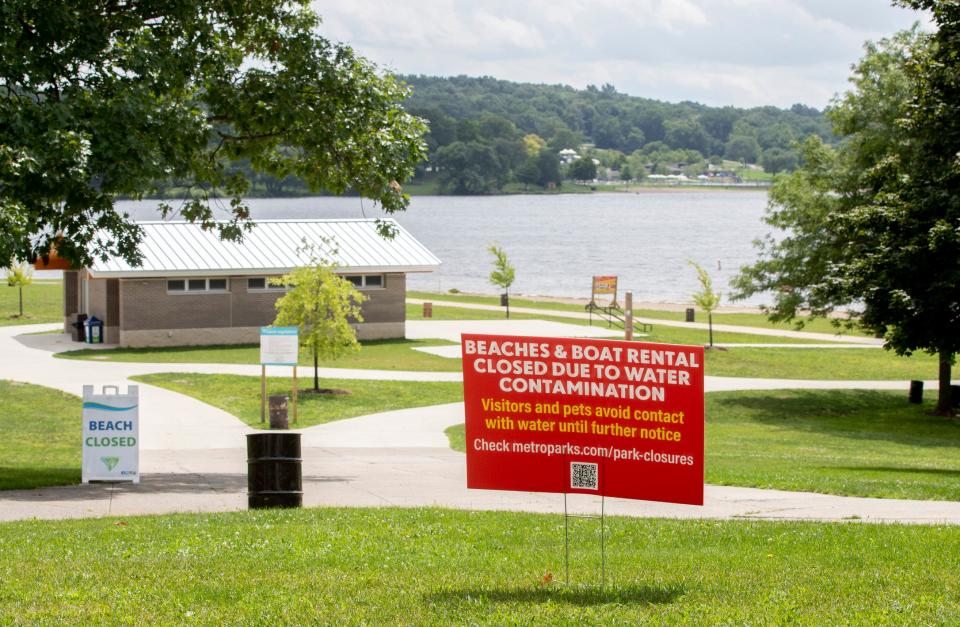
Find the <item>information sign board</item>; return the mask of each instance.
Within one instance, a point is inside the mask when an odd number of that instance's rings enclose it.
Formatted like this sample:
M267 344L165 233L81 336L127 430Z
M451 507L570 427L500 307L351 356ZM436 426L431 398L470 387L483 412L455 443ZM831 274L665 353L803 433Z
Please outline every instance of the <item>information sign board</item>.
M609 294L616 295L617 291L618 276L594 276L592 292L595 295L604 295Z
M467 484L469 488L595 494L616 497L703 505L704 396L702 347L588 339L552 338L463 334L462 341L467 453Z
M298 327L261 327L260 334L260 365L271 365L294 366L298 363L299 344L298 339Z
M95 394L93 385L84 385L83 390L82 421L82 482L97 481L131 481L139 484L139 431L138 386L128 386L126 394L121 394L117 386L104 386L102 394Z

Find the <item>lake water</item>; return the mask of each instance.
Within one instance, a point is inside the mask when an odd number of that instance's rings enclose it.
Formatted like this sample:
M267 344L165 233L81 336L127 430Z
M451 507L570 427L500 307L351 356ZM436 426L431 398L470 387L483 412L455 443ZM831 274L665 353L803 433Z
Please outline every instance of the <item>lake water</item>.
M618 275L620 292L632 290L636 301L686 303L699 287L695 272L685 261L692 258L710 271L716 291L729 292L728 282L740 266L754 261L756 254L751 242L770 230L761 220L767 200L766 192L750 191L698 192L674 191L628 194L519 195L471 197L433 196L413 197L409 210L393 217L444 262L439 272L409 275L408 288L445 291L454 288L469 292L496 293L497 289L488 282L493 257L486 251L491 242L503 247L516 269L516 280L510 292L520 294L589 297L592 275ZM370 201L357 198L317 197L290 199L250 199L253 218L341 218L382 217ZM156 201L128 202L118 202L117 207L139 220L157 219ZM740 304L759 304L760 299Z

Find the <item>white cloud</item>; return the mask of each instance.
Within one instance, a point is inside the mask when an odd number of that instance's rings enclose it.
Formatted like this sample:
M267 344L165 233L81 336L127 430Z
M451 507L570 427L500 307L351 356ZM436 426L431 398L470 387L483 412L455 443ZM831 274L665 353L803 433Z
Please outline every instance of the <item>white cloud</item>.
M922 15L887 5L886 0L590 0L485 0L412 0L400 3L381 0L315 0L312 5L324 18L323 34L353 45L358 52L397 72L439 75L488 75L514 81L569 84L576 87L610 82L622 92L664 100L692 100L715 105L789 105L797 101L823 108L834 93L845 89L850 66L862 55L862 43L907 27Z
M499 17L486 12L477 12L474 16L474 20L478 28L477 32L481 33L485 42L493 46L503 44L522 49L539 50L545 47L544 40L537 29L515 19Z

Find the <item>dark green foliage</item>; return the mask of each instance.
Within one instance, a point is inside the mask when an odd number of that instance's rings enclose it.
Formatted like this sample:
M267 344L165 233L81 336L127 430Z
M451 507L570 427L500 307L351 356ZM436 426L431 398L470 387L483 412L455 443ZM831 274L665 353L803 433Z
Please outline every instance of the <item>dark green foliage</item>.
M769 173L774 174L786 171L793 171L797 166L799 160L799 156L796 151L788 149L776 148L770 148L763 151L760 162L765 171Z
M217 229L223 237L238 238L247 225L248 211L241 198L250 187L252 171L280 180L295 175L312 190L326 189L338 193L350 188L379 202L388 212L403 209L408 201L398 183L410 177L424 154L422 122L399 108L408 90L345 47L315 35L320 21L303 0L140 2L7 0L0 9L0 266L11 258L32 259L56 246L58 253L79 264L88 264L93 257L116 253L136 263L140 229L112 207L116 195L138 197L157 190L158 182L174 180L190 187L192 200L163 210ZM225 195L231 220L214 225L211 199ZM230 161L248 164L245 168L231 167Z
M725 154L728 158L757 164L763 149L778 149L771 157L790 150L793 140L813 134L827 141L834 140L827 120L819 111L799 104L788 111L766 106L747 110L732 107L714 108L692 103L671 104L617 93L612 87L577 90L569 87L512 83L491 78L403 76L414 89L408 105L411 111L429 120L432 129L428 139L434 160L444 146L473 141L494 147L502 161L505 153L499 139L513 139L515 135L534 134L546 140L551 152L571 148L583 154L582 145L591 142L596 148L630 155L642 150L646 155L672 153L671 158L653 159L664 168L678 163L701 164L707 155ZM448 186L448 190L459 189L461 193L485 193L498 176L477 176L476 172L450 176L463 179L460 185ZM507 173L506 181L516 180L527 185L534 183L530 162L515 159L500 168ZM641 177L645 162L631 164L634 177ZM543 185L553 176L540 176L539 183ZM570 172L571 178L589 178ZM538 161L541 172L546 164ZM604 163L608 168L621 165ZM775 163L783 169L783 161Z
M772 314L775 319L790 319L806 308L819 315L849 304L859 309L859 323L867 330L885 338L887 347L903 355L920 349L940 356L940 393L937 412L951 413L950 368L960 348L960 160L960 8L954 2L911 2L909 6L932 9L939 30L930 36L913 29L867 47L867 56L854 68L853 90L835 103L828 114L845 140L836 151L810 139L802 146L803 168L777 182L772 192L768 223L790 234L779 241L767 240L758 263L745 269L736 283L741 295L773 290L777 299Z
M592 158L588 156L577 160L570 164L568 168L568 176L574 180L585 181L591 181L597 177L597 167Z
M536 163L540 174L538 182L540 185L545 186L552 184L559 186L562 180L559 157L550 148L545 148L541 150L536 159Z

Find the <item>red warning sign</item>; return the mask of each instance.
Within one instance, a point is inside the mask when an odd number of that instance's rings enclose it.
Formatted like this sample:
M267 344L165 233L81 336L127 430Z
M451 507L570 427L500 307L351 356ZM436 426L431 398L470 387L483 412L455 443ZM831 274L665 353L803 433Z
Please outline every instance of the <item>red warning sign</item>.
M588 339L552 338L463 334L462 338L467 450L467 482L469 488L606 495L616 497L703 505L704 396L702 347Z

